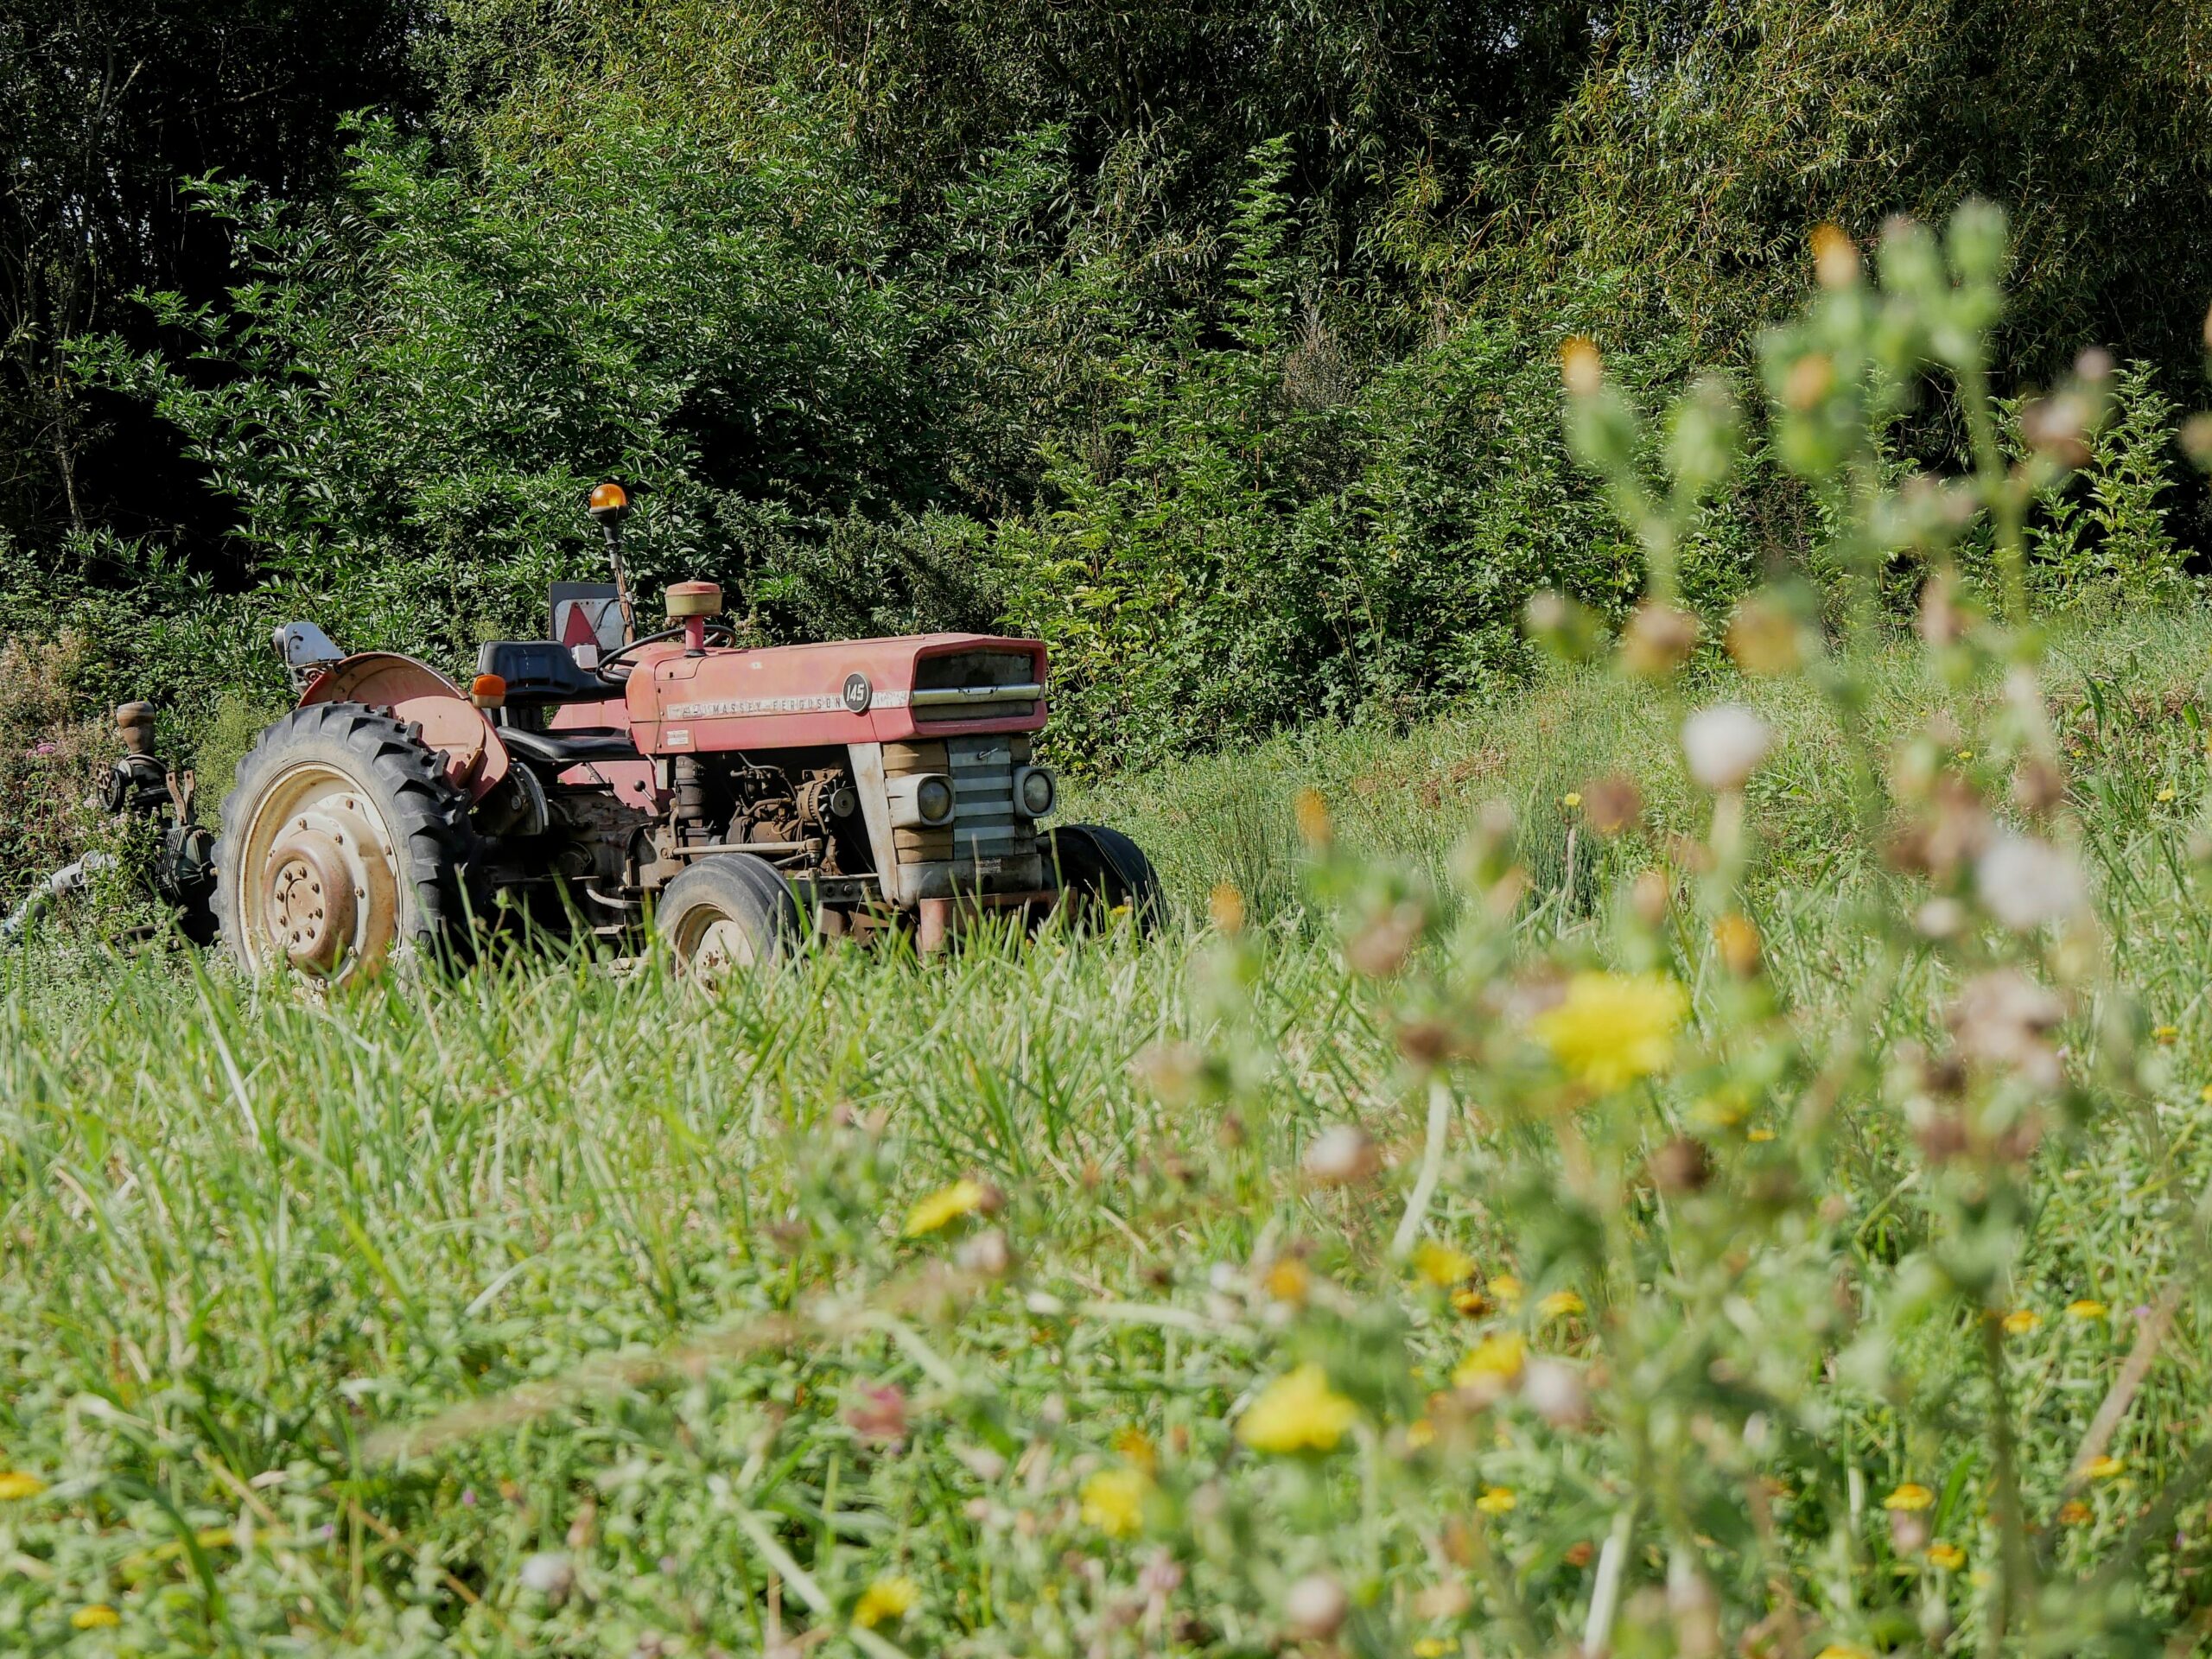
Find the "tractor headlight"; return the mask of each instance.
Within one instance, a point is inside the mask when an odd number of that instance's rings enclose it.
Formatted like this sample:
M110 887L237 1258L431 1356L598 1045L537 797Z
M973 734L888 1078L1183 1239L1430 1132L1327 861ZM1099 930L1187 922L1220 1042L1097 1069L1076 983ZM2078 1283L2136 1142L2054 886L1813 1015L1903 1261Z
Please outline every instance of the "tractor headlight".
M950 782L943 777L929 776L921 779L915 791L915 802L918 815L925 823L940 823L950 818L954 810L954 794Z
M1016 798L1023 813L1033 819L1049 816L1057 802L1056 779L1048 769L1039 766L1027 766L1017 769L1014 781Z
M888 779L886 787L893 826L906 829L939 827L950 822L955 816L956 797L950 780L942 774L912 774Z

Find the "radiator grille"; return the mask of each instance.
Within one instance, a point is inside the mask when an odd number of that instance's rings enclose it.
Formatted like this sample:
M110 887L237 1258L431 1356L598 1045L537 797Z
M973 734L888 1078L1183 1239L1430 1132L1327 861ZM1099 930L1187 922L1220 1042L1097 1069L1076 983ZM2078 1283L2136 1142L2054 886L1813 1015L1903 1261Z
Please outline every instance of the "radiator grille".
M901 864L950 862L971 868L978 862L1025 857L1035 849L1032 821L1017 814L1013 793L1014 768L1027 764L1031 749L1027 734L952 736L940 741L884 745L885 773L891 777L938 772L951 779L956 809L950 824L931 829L899 829L893 832Z

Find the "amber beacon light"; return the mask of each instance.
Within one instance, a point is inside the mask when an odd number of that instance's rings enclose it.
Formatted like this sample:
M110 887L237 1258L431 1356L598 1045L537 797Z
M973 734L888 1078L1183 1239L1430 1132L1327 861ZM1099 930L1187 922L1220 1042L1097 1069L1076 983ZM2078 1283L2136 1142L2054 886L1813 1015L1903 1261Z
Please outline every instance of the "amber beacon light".
M628 513L630 504L626 491L618 483L608 481L595 486L588 495L588 511L594 518L603 524L619 521Z

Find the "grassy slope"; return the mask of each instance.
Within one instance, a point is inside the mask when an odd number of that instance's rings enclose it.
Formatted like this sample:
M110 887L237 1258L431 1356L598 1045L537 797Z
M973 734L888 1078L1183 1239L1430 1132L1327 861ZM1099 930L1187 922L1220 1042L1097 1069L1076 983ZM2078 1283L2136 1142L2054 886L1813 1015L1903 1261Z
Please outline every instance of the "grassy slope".
M1299 1339L1243 1266L1302 1239L1316 1269L1384 1305L1416 1368L1434 1377L1465 1344L1440 1302L1395 1290L1381 1258L1408 1173L1364 1204L1300 1190L1295 1157L1317 1126L1352 1116L1402 1152L1419 1130L1376 992L1342 966L1331 926L1300 909L1289 798L1309 782L1332 800L1344 842L1440 874L1477 802L1501 796L1521 808L1532 883L1528 944L1598 929L1611 877L1642 861L1637 848L1578 849L1575 890L1565 892L1566 791L1618 766L1650 777L1659 823L1690 825L1662 709L1605 679L1570 676L1522 702L1392 739L1330 732L1128 782L1088 804L1154 848L1182 916L1158 943L977 950L943 967L837 957L720 1002L688 998L659 976L536 963L333 1001L52 950L0 969L0 1465L39 1473L52 1490L0 1507L0 1647L120 1642L138 1650L462 1651L750 1651L767 1641L762 1580L778 1559L785 1629L828 1624L874 1577L911 1573L920 1605L858 1641L1024 1652L1153 1640L1138 1544L1096 1549L1072 1495L1122 1431L1141 1427L1175 1468L1268 1497L1261 1510L1179 1509L1185 1636L1265 1645L1281 1582L1324 1556L1356 1563L1394 1629L1419 1628L1407 1598L1431 1566L1411 1519L1230 1459L1225 1414ZM2180 1027L2169 1099L2048 1162L2048 1211L2019 1297L2052 1313L2024 1408L2033 1483L2051 1492L2112 1361L2056 1314L2075 1295L2145 1302L2174 1244L2139 1219L2158 1190L2201 1191L2212 1167L2196 1093L2211 948L2174 857L2202 791L2202 748L2166 710L2195 696L2212 627L2188 620L2082 634L2066 651L2107 702L2082 731L2085 809L2106 861L2113 947L2159 1018ZM1875 874L1834 810L1840 760L1811 702L1793 690L1766 699L1789 741L1758 788L1757 821L1778 849L1760 912L1776 977L1809 1025L1932 1021L1929 1006L1867 1011L1853 1003L1857 944L1827 925L1841 887ZM918 1273L950 1250L894 1237L917 1194L969 1170L1000 1184L1027 1277L948 1318ZM2148 1485L2181 1460L2205 1400L2193 1306L2137 1409L2125 1446ZM1148 1077L1147 1057L1192 1039L1248 1070L1238 1135ZM1878 1409L1838 1422L1836 1450L1879 1492L1909 1463L1908 1427ZM1870 1260L1889 1249L1894 1160L1871 1141L1846 1171ZM841 1414L863 1384L906 1394L915 1422L903 1452L872 1444ZM1520 1567L1538 1616L1573 1624L1583 1580L1533 1543ZM1236 882L1268 945L1232 952L1203 937L1204 894ZM1436 1225L1481 1252L1489 1237L1475 1164L1452 1166ZM403 1456L375 1433L473 1402L453 1436ZM1937 698L1900 659L1876 725L1898 730ZM578 1576L555 1600L525 1587L523 1561L557 1551ZM117 1631L72 1636L69 1613L95 1602L122 1610Z

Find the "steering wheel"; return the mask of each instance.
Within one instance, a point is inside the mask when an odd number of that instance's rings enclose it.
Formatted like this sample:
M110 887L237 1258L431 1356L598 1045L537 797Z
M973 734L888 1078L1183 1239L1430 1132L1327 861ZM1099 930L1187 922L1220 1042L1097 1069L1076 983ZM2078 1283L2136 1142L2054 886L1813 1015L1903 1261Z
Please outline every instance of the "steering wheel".
M685 630L680 626L630 640L605 654L592 671L597 678L611 685L624 685L633 665L622 660L647 645L683 638ZM719 622L709 622L704 629L708 642L733 646L736 642L734 632L728 625ZM620 664L625 671L618 675L612 671Z

